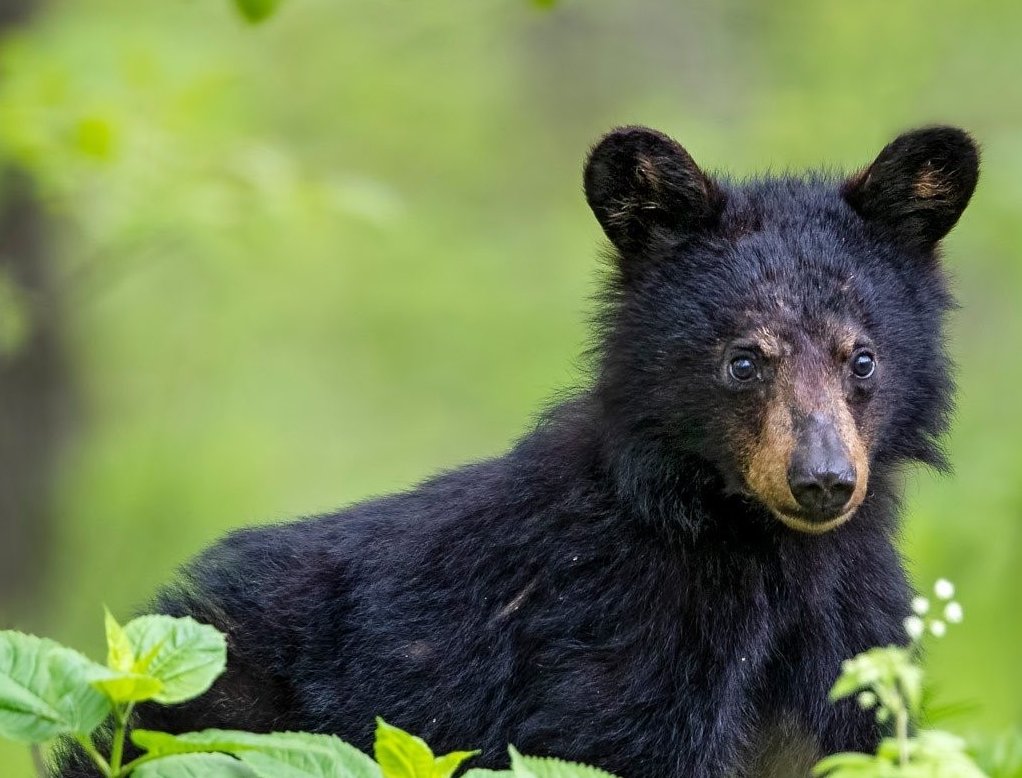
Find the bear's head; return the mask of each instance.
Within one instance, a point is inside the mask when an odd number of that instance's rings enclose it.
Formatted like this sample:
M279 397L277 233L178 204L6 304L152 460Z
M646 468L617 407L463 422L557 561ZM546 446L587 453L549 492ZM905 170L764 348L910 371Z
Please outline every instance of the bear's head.
M768 177L739 184L706 174L677 142L654 130L632 126L611 132L590 153L584 177L586 199L615 249L613 278L608 286L596 393L631 466L666 481L688 478L682 463L700 461L725 494L749 497L790 528L811 533L825 532L850 519L870 492L871 475L911 459L944 466L939 440L947 425L952 384L942 333L944 317L953 304L939 260L938 243L958 221L977 184L979 156L975 142L962 130L944 127L925 128L899 136L863 171L850 177L824 175Z

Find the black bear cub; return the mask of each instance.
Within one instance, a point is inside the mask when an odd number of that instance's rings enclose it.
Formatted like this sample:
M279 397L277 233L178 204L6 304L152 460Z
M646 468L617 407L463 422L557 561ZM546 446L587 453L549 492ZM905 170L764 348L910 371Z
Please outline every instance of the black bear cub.
M873 646L902 642L909 591L896 547L899 468L913 460L944 467L939 441L948 421L952 387L941 327L952 304L937 245L959 219L978 181L978 148L962 130L935 126L901 135L856 176L769 177L742 183L710 176L672 139L648 128L628 127L611 132L591 151L584 174L585 197L614 248L614 266L603 297L592 386L550 412L505 455L440 475L413 490L300 522L237 531L201 555L157 601L156 610L214 624L229 635L229 668L210 693L189 705L139 710L136 725L180 731L211 727L329 732L368 749L376 715L424 737L437 751L480 747L475 766L506 766L506 747L588 763L629 778L800 776L826 752L874 749L879 734L870 714L826 699L842 660ZM66 776L91 775L72 755L61 769Z

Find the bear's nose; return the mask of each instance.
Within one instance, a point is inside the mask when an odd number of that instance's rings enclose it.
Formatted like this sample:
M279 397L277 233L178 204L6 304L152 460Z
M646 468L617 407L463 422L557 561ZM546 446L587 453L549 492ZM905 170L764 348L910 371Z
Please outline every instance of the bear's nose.
M834 425L817 415L809 416L801 432L798 443L789 465L788 480L790 491L797 502L811 520L825 521L839 515L852 497L856 484L856 470L848 455L847 450Z
M809 472L802 474L789 474L789 488L799 505L810 517L825 520L840 514L851 498L856 484L854 471L848 469L837 472L829 470Z

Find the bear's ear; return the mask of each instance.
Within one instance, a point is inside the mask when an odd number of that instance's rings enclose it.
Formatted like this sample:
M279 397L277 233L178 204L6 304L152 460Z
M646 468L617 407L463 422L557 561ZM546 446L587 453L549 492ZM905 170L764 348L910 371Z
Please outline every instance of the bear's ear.
M979 150L972 138L961 129L950 127L931 127L905 133L887 145L869 167L845 183L842 191L846 200L865 220L879 225L895 239L911 248L928 251L952 229L965 209L977 184L979 169Z
M625 127L613 131L600 140L589 155L584 171L584 188L587 201L608 238L625 255L643 252L657 236L673 237L705 226L719 213L724 198L716 184L701 171L683 147L664 134L644 127Z

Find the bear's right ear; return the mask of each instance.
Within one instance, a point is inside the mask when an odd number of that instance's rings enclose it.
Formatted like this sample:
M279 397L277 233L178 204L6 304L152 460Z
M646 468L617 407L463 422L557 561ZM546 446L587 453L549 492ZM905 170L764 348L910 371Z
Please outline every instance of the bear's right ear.
M672 237L704 227L718 215L724 200L723 194L714 182L702 172L683 147L664 134L644 127L625 127L613 131L602 138L589 155L584 174L584 188L587 201L610 241L625 255L641 253L659 236Z

